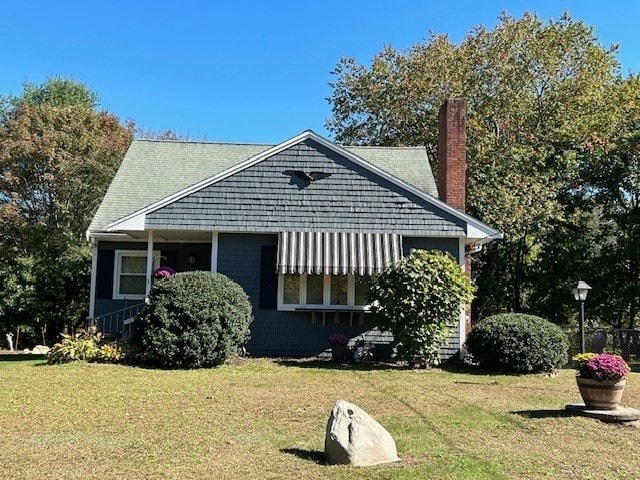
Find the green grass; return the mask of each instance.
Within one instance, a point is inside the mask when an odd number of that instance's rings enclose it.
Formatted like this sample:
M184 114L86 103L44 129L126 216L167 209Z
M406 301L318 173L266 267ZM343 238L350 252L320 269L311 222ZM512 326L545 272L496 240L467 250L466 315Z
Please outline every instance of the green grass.
M41 361L0 355L0 478L124 479L406 479L427 478L450 479L639 479L640 463L637 457L640 429L565 415L564 404L580 401L572 370L564 370L556 377L476 375L467 372L411 371L389 368L356 369L336 368L329 364L248 360L210 370L180 371L149 370L122 366L79 363L60 366L44 366ZM401 463L367 468L322 465L322 455L326 420L336 399L344 399L362 407L388 429L397 442ZM640 408L640 373L632 373L622 402Z

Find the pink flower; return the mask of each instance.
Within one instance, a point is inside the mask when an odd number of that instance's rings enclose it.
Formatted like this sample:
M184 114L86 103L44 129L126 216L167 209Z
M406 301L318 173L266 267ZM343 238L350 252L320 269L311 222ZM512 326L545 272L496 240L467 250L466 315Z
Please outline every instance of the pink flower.
M329 343L332 345L347 345L348 341L347 337L341 334L335 333L336 334L332 334L329 338Z
M155 279L163 279L168 277L176 273L174 269L170 267L166 266L161 266L154 270L153 274L152 274Z
M585 362L581 363L579 367L580 377L598 380L619 380L625 378L630 371L628 364L619 355L602 353L591 357Z

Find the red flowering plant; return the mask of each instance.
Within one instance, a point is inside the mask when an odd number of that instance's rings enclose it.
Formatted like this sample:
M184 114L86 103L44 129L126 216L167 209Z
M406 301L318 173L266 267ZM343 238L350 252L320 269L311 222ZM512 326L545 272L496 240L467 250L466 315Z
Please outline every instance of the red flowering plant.
M347 337L343 335L338 333L334 333L329 337L329 341L330 345L339 345L346 346L348 343L348 339Z
M574 366L578 371L578 376L581 378L596 380L620 380L626 378L630 370L628 365L623 358L618 355L604 353L600 354L590 353L583 353L573 357Z
M152 274L153 278L158 279L163 279L168 277L176 273L174 269L170 267L166 266L161 266L154 270Z

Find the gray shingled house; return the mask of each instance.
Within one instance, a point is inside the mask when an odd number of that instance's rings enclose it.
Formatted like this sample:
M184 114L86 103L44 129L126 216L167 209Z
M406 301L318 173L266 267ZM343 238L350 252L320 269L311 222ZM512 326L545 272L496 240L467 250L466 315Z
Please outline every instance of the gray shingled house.
M464 269L465 251L499 237L500 233L464 213L465 141L465 102L454 100L444 104L440 120L439 163L440 197L424 147L342 147L308 130L278 145L266 145L134 140L109 188L86 234L93 245L90 315L106 333L126 336L150 289L153 269L166 265L178 271L207 270L221 272L239 283L250 296L255 314L248 351L254 355L285 356L317 355L328 348L328 337L337 331L351 337L375 330L364 298L369 277L412 249L435 248L450 251ZM446 358L458 352L468 326L463 311L457 331L442 352Z

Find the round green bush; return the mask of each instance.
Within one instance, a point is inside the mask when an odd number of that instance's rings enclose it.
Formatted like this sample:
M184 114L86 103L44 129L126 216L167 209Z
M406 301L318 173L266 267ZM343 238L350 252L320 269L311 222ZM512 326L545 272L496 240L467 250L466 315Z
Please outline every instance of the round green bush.
M248 298L242 287L227 277L217 273L198 271L175 274L156 283L151 290L150 302L141 313L137 321L137 342L140 349L140 360L145 364L167 368L182 368L187 369L209 367L222 364L238 351L248 341L250 332L249 327L252 320L252 309Z
M524 314L500 314L484 319L473 327L467 338L466 345L468 351L481 366L488 369L503 370L520 373L550 372L565 365L568 360L568 352L569 344L566 334L557 326L540 317Z

